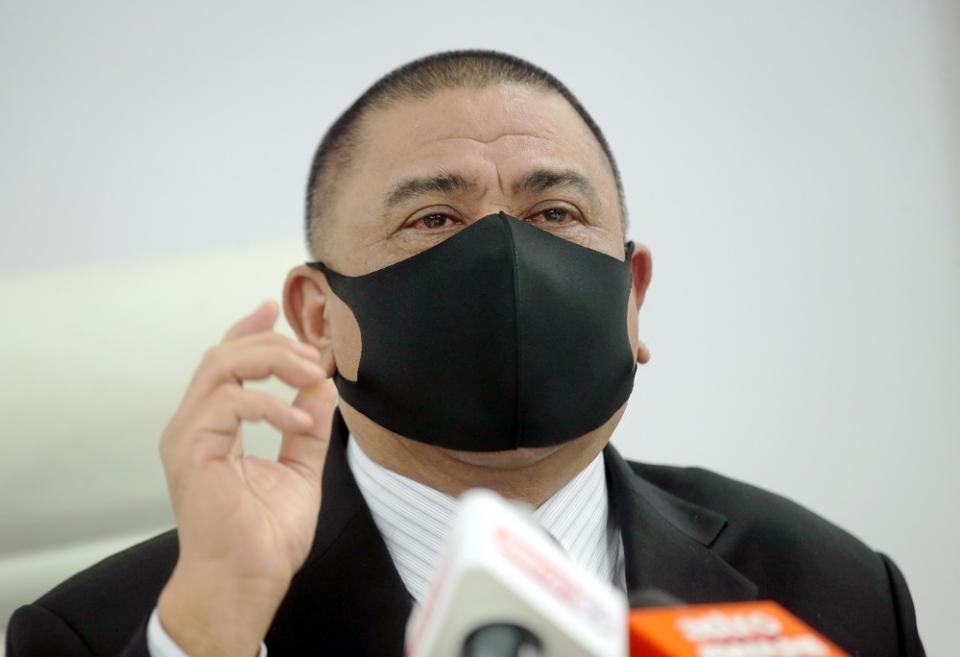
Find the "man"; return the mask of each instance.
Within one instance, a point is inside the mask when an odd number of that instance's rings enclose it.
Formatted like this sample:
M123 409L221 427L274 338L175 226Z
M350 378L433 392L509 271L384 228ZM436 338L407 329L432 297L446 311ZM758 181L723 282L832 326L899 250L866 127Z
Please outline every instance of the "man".
M13 615L8 632L9 657L48 655L303 655L401 655L406 617L422 596L459 493L481 485L535 506L538 519L573 558L626 591L653 586L689 602L774 598L855 655L923 655L907 585L894 564L841 530L782 498L703 470L627 463L607 444L624 410L637 364L650 359L636 320L652 275L650 250L625 241L626 212L617 165L602 133L573 95L555 78L526 62L496 52L463 51L431 56L406 65L377 82L333 124L318 149L308 184L306 228L312 262L290 271L284 288L284 311L300 342L273 333L278 309L271 301L236 323L205 357L161 440L161 452L178 527L84 571ZM276 462L245 457L240 430L243 420L266 420L284 434ZM244 381L276 376L300 391L293 404L242 387Z

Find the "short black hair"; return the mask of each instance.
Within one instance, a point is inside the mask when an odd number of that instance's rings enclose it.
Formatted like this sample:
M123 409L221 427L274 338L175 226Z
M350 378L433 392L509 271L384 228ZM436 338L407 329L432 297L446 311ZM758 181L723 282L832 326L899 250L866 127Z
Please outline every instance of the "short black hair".
M530 62L499 51L472 49L447 51L422 57L397 68L380 78L337 118L324 135L315 153L310 170L306 189L305 230L308 251L313 253L313 238L325 200L331 197L335 178L349 168L361 121L368 111L410 98L425 99L442 90L470 87L480 89L498 83L516 83L556 92L571 105L593 134L607 158L615 179L623 226L626 233L627 216L621 175L607 140L594 120L570 90L554 76Z

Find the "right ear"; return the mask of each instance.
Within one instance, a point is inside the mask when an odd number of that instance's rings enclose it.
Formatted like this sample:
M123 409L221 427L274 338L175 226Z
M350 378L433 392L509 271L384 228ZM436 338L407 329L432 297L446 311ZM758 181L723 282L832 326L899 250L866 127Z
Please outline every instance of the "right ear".
M328 376L332 376L336 370L336 363L333 352L328 314L327 292L329 288L324 274L305 265L299 265L290 270L285 281L283 295L283 305L285 317L300 342L312 345L320 352L321 364Z

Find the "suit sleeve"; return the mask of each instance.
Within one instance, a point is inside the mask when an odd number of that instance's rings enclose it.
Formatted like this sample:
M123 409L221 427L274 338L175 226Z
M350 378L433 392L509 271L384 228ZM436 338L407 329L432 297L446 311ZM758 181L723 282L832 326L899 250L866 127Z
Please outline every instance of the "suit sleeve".
M925 657L926 654L918 633L915 611L912 599L904 577L894 562L881 552L880 556L886 568L897 619L897 630L899 646L899 654L903 657Z
M30 604L19 608L10 619L6 636L6 657L97 657L81 636L61 617L39 604ZM119 657L149 657L146 641L146 618L121 653Z

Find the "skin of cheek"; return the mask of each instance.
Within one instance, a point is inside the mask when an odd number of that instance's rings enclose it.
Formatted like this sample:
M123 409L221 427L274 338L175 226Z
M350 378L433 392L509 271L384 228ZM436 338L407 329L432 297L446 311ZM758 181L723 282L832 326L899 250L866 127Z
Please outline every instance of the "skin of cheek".
M331 346L337 371L345 378L353 382L357 380L359 363L362 350L362 334L357 320L352 310L327 286L326 303L326 310L329 322Z
M639 347L638 307L637 309L635 294L631 287L627 302L627 330L632 352L636 354Z

